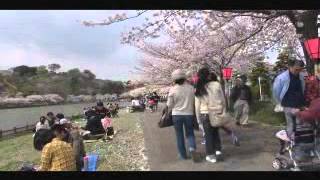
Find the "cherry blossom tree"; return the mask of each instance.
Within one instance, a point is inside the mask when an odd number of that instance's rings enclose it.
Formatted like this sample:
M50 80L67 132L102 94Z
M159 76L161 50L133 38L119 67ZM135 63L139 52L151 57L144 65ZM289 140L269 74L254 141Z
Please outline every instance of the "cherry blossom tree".
M317 36L316 19L318 11L309 10L305 11L299 10L230 10L223 11L214 10L160 10L158 11L152 11L153 15L145 18L146 22L140 26L132 27L131 31L122 33L122 43L129 44L139 48L143 53L139 70L147 77L158 83L166 83L164 79L168 79L171 72L177 68L189 69L193 65L209 64L219 75L222 68L226 66L233 66L235 69L245 71L249 66L251 60L270 49L275 50L287 46L294 47L296 58L305 59L310 73L313 69L313 65L308 56L304 56L306 52L302 44L305 39ZM128 17L124 14L111 17L107 20L101 22L87 21L83 21L83 24L87 26L108 25L144 15L149 11L145 10L137 11L136 15ZM153 44L151 40L164 34L170 37L170 40L164 44Z

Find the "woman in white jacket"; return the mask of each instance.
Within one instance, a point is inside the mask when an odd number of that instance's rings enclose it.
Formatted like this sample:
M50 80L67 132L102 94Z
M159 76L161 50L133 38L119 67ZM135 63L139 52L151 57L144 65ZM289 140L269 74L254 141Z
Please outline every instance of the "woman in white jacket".
M226 104L223 91L220 84L217 80L217 78L211 78L215 75L210 72L208 68L201 68L198 73L199 79L196 86L195 99L195 108L197 120L199 121L199 124L202 124L205 132L206 148L206 160L213 163L217 162L217 157L221 156L221 142L219 132L219 127L213 127L210 122L209 117L209 112L217 112L217 115L222 112L226 110ZM226 127L222 127L225 129L230 131L235 142L238 141L232 130Z
M194 110L194 93L193 88L190 84L186 82L186 75L182 70L178 69L172 73L172 79L174 82L174 86L172 86L169 92L167 104L169 111L172 110L172 119L174 124L175 132L176 132L177 146L179 153L181 159L188 159L184 140L184 136L183 125L185 129L189 147L189 151L194 161L196 160L195 152L196 148L196 144L194 132L193 128Z

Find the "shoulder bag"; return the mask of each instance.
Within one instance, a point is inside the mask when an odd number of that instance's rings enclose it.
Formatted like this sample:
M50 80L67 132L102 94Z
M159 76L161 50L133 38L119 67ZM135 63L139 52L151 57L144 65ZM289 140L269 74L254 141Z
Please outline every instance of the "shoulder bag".
M172 111L169 112L168 107L167 105L163 110L161 118L159 122L158 123L159 128L170 127L168 126L173 126L172 113Z

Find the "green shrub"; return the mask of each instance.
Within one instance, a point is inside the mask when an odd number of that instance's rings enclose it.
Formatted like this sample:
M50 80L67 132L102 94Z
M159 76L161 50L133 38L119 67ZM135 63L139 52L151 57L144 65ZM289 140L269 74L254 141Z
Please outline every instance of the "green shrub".
M273 125L285 125L286 120L285 119L284 113L281 112L279 113L274 112L274 105L270 102L263 102L255 101L250 107L250 119L260 122Z
M75 114L71 116L70 119L72 121L74 121L80 119L84 117L82 114Z

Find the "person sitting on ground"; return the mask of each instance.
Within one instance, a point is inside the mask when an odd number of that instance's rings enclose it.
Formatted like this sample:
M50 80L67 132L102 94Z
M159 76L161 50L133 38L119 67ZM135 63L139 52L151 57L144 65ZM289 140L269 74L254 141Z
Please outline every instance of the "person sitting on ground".
M100 116L101 118L101 119L105 117L106 116L111 117L111 114L109 109L105 108L103 103L102 101L98 101L97 104L97 105L94 109L96 114Z
M84 112L84 114L86 119L89 119L90 117L95 115L96 114L94 109L93 109L90 107L85 109L87 110Z
M106 117L110 117L110 111L105 108L104 107L102 102L98 102L97 105L96 109L93 110L88 112L88 117L86 126L82 129L89 131L91 135L104 134L105 132L105 131L101 123L101 119L105 118Z
M132 97L131 102L132 107L140 107L140 103L138 99L134 98L133 99Z
M76 167L77 171L81 171L82 167L83 169L84 162L83 164L83 159L86 155L83 139L81 135L78 127L72 125L72 123L68 120L64 118L60 120L60 124L64 126L65 128L69 133L70 134L66 140L66 142L70 143L71 144L75 155L76 163Z
M66 142L62 141L68 133L64 126L59 124L54 124L52 127L52 131L54 135L54 137L51 142L48 143L43 147L41 155L41 164L39 168L38 167L38 171L75 171L76 169L76 162L74 153L72 148L70 144Z
M54 137L54 135L52 131L48 129L39 129L35 134L34 136L33 143L34 148L38 151L42 151L43 147L48 143L51 142Z
M106 117L102 119L101 120L102 125L106 132L107 136L108 139L112 140L113 138L114 133L114 129L112 125L112 119L107 117Z
M54 112L48 112L47 114L49 127L51 127L54 123L55 125L56 119L56 118L54 114L52 113Z
M139 99L139 103L142 108L145 109L145 101L144 97L140 97Z
M40 119L40 120L36 125L36 129L35 130L36 132L41 129L49 129L49 127L50 129L49 124L45 116L41 116Z
M55 123L58 124L59 124L61 119L65 118L64 114L60 113L56 114L56 119Z

